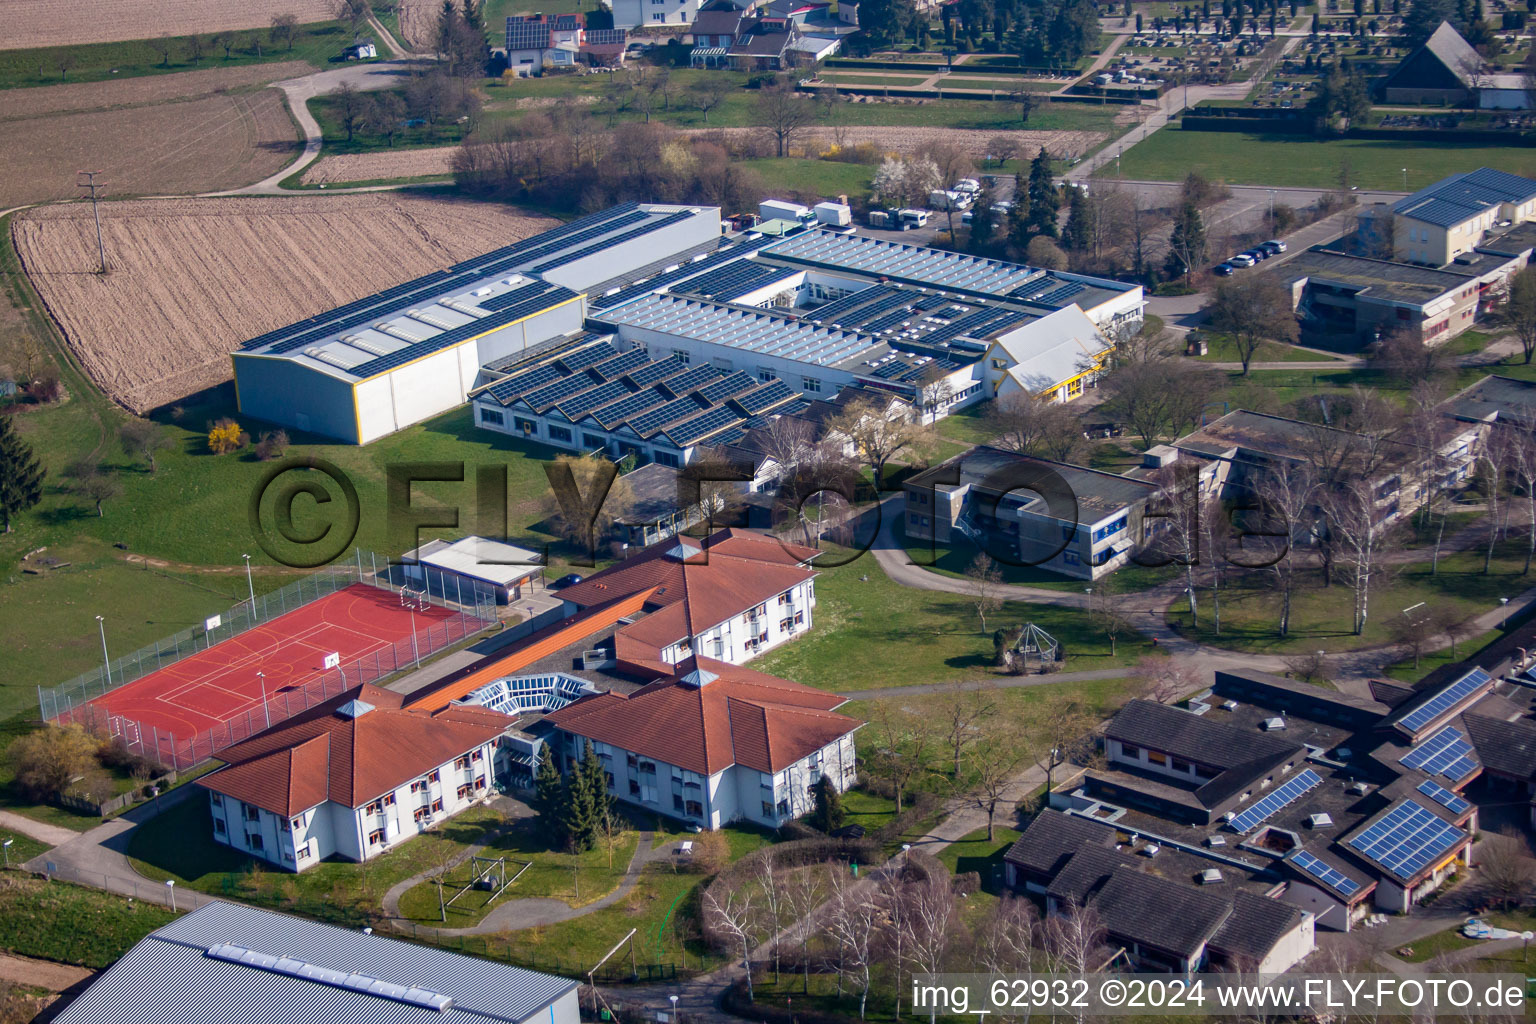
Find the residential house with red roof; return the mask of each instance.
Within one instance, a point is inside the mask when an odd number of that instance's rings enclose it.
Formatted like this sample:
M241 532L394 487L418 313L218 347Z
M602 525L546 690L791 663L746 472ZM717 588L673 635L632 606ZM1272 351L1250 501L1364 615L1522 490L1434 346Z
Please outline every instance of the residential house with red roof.
M369 859L482 800L492 793L498 744L514 719L489 708L452 704L433 710L405 707L402 694L362 684L218 754L225 765L196 782L209 792L215 840L282 868L299 872L333 855L356 861Z
M588 740L602 762L613 797L711 830L740 819L774 827L812 810L811 787L825 774L841 793L856 781L854 733L862 723L835 710L845 701L841 696L709 658L695 657L678 666L679 674L659 679L626 694L610 691L587 695L545 716L544 723L554 728L544 736L567 771L580 761Z
M615 638L617 661L646 671L671 674L674 666L695 655L738 665L811 629L815 601L813 560L820 552L750 531L726 529L702 540L680 537L606 569L561 592L566 616L639 596L645 616L622 628Z

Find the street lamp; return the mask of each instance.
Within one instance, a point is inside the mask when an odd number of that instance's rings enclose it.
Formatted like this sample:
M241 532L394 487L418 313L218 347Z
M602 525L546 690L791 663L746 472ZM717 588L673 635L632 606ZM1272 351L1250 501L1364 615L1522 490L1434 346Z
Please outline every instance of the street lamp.
M165 883L168 891L170 904L172 912L176 914L177 910L174 893L176 883L174 879L168 879Z
M110 689L111 681L110 662L104 630L104 617L100 615L95 616L99 625L106 677L107 685Z
M1501 629L1507 629L1508 613L1507 609L1510 599L1506 597L1500 597L1500 602L1503 614L1501 624Z
M672 1019L675 1024L677 1017L677 1004L680 997L676 994L670 994L669 997L672 1009Z
M248 579L248 585L250 602L253 614L255 609L255 599L251 565L251 556L248 554L241 554L244 561Z
M8 860L9 849L13 843L14 839L7 838L0 845L0 853L3 853L4 859L4 868L8 870L9 866L9 858Z
M1408 191L1408 183L1407 179L1408 171L1407 167L1402 168L1403 179L1403 183L1404 191Z
M265 673L259 670L257 673L260 691L263 704L264 716L266 727L270 729L270 711L265 684Z

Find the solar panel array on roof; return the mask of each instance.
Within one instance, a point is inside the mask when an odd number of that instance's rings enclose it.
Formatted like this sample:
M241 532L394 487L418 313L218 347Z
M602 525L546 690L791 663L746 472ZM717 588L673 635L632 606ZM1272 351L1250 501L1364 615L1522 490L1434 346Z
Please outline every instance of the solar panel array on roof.
M1466 836L1465 832L1447 823L1432 812L1410 799L1392 809L1379 821L1348 841L1348 846L1380 865L1399 879L1408 880L1450 850Z
M587 412L615 401L630 393L622 381L612 381L579 394L567 400L558 403L555 408L568 419L575 420Z
M458 287L494 275L511 266L549 254L590 238L649 217L636 203L625 203L464 261L326 311L311 318L278 328L242 343L241 350L248 351L270 345L271 354L287 353L400 311L413 303L446 294Z
M749 413L755 414L771 408L777 403L793 396L797 393L784 381L775 379L756 390L731 399Z
M668 425L681 421L701 411L705 407L692 397L684 397L668 403L658 408L650 410L627 421L627 425L642 437L649 437Z
M568 252L536 264L530 268L530 272L541 273L570 264L659 229L689 218L693 215L691 210L681 210L663 217L658 221L644 223L623 233L586 246L572 252ZM642 215L648 220L650 215Z
M1057 305L1062 303L1067 299L1086 290L1086 286L1078 282L1067 282L1038 295L1030 297L1024 301L1042 305Z
M1006 262L858 235L846 235L825 231L807 231L782 240L764 250L775 258L883 275L889 278L989 294L1006 293L1041 272L1036 269Z
M554 365L543 365L494 383L486 390L490 395L504 405L512 398L527 391L538 388L560 377L562 372Z
M1397 724L1411 732L1415 732L1431 723L1471 696L1479 689L1491 683L1491 678L1482 668L1475 668L1448 685L1429 699L1398 720Z
M722 372L707 363L692 367L685 373L665 381L660 385L663 389L679 397L695 390L705 384L713 381L722 376Z
M900 362L890 362L873 369L873 375L880 378L890 380L902 375L911 368L907 364Z
M712 297L719 301L730 301L766 285L771 281L788 277L797 272L781 267L747 261L735 261L689 281L678 290Z
M845 314L877 300L892 299L898 303L904 300L901 292L888 286L876 285L843 296L807 312L804 318L823 323L836 323Z
M527 284L514 288L506 292L481 300L471 296L466 300L490 312L495 312L521 302L534 295L538 294L548 286L542 281L533 281Z
M507 50L540 49L548 48L550 41L549 26L545 23L508 20L506 32L506 46Z
M1470 809L1471 805L1465 798L1431 780L1425 780L1417 786L1418 791L1439 803L1453 813L1458 815Z
M598 378L584 373L579 373L563 377L533 392L524 395L521 400L534 410L540 412L576 395L600 385L602 381Z
M367 378L528 317L541 310L549 308L577 297L575 293L556 285L544 293L490 315L444 332L396 351L352 367L348 372L358 378Z
M609 341L600 344L581 348L560 356L554 364L569 374L589 367L593 367L616 356L616 350Z
M593 419L605 429L611 429L625 422L628 418L653 407L671 400L665 393L655 388L649 388L635 393L608 406L597 409L590 413Z
M637 386L647 386L688 371L689 366L678 357L673 356L629 372L626 377Z
M753 239L745 239L719 248L700 259L696 259L591 301L592 309L605 309L622 304L657 290L705 273L714 268L739 260L772 241L767 236Z
M861 333L819 326L776 311L748 309L680 295L652 294L623 306L594 313L594 318L621 328L628 327L713 342L728 336L731 348L825 365L834 365L862 353L874 344L874 339Z
M739 419L738 414L730 408L721 406L709 410L700 415L668 429L665 433L667 438L675 447L682 448L692 444L714 432L728 426Z
M915 314L908 308L902 307L863 323L859 325L859 329L868 333L878 335L899 327L912 319Z
M711 401L720 401L728 397L745 392L756 386L758 382L753 375L745 371L738 371L722 379L711 383L700 389L700 394Z
M1460 731L1448 726L1414 747L1400 759L1402 763L1427 775L1441 774L1453 782L1460 782L1472 774L1478 767L1473 748Z
M1304 769L1232 819L1229 827L1240 833L1246 833L1320 784L1322 779L1311 769Z
M1359 884L1335 868L1304 850L1298 850L1291 858L1292 862L1301 869L1348 898L1360 889Z
M635 348L596 364L593 368L602 374L605 378L612 379L649 364L650 360L648 353L644 349Z
M940 295L933 295L922 299L914 304L914 308L921 311L930 311L944 305L945 303L949 301L947 297Z

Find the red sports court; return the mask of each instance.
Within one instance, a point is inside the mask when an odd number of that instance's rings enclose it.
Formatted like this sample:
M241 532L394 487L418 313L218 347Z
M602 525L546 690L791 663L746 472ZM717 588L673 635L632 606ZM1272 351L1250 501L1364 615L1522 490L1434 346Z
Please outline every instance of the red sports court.
M115 717L139 724L147 748L155 732L186 741L239 717L262 727L264 696L271 698L271 722L285 717L286 695L325 675L337 676L336 670L325 665L327 655L337 654L343 672L359 660L403 643L409 659L413 624L418 635L460 614L410 597L403 603L399 592L362 584L354 584L248 630L92 700L89 704ZM295 692L292 711L303 706ZM371 680L347 679L348 685Z

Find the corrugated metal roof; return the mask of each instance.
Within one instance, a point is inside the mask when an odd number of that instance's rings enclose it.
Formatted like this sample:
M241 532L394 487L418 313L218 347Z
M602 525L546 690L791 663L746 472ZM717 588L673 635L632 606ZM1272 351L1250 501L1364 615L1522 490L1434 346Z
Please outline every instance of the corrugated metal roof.
M292 1024L421 1024L479 1020L526 1023L577 987L572 980L230 903L214 902L148 935L66 1009L58 1024L245 1024L257 1020ZM301 961L327 970L354 973L405 987L419 986L453 999L451 1007L441 1011L364 991L358 991L211 956L207 952L222 943L233 943L260 953Z
M1451 176L1396 202L1393 206L1394 212L1424 222L1446 227L1461 223L1503 203L1521 203L1536 196L1536 181L1492 168L1482 168L1475 171Z

